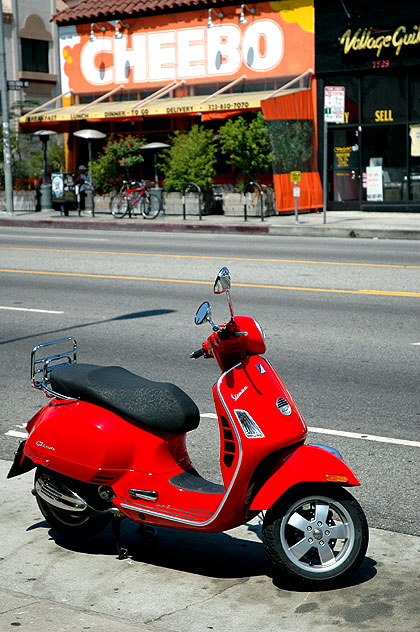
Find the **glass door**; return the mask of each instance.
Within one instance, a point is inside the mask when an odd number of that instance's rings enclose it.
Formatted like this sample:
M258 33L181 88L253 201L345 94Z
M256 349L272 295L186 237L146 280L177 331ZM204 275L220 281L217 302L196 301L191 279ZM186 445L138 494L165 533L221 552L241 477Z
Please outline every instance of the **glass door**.
M330 186L329 199L329 206L332 208L357 208L359 204L360 192L360 157L359 134L357 127L345 128L329 129L329 177Z

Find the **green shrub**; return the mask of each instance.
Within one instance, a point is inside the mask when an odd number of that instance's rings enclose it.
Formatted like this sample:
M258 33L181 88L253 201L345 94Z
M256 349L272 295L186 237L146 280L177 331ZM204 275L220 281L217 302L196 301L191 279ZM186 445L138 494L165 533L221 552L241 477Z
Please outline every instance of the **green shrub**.
M13 182L17 181L16 187L22 186L24 180L43 178L44 165L42 144L39 138L31 132L26 132L19 128L17 121L23 108L34 107L40 103L29 99L28 101L17 101L12 104L9 111L9 133L12 174ZM47 172L64 171L64 145L63 136L59 134L52 134L47 144ZM0 125L0 163L3 163L3 125ZM4 170L0 169L0 186L4 186Z
M314 131L312 121L306 120L298 120L294 121L286 120L271 120L267 122L270 136L273 155L273 164L275 173L289 173L294 170L305 171L312 171L311 162L313 159L313 145Z
M181 191L189 182L193 182L199 186L203 192L211 189L216 172L215 168L216 160L216 146L214 141L213 132L195 124L189 132L175 131L170 140L172 145L164 154L160 166L164 174L164 186L169 191Z
M144 143L141 138L129 135L122 137L111 136L104 148L103 153L96 159L91 161L89 168L90 174L96 188L99 193L108 193L121 187L122 180L139 180L139 166L144 160L140 150Z
M226 162L234 167L234 172L235 180L238 175L246 176L249 180L258 181L261 173L271 168L272 158L270 148L270 144L267 127L262 115L259 111L255 117L248 123L241 115L235 119L230 119L220 128L218 137L222 153L226 155Z

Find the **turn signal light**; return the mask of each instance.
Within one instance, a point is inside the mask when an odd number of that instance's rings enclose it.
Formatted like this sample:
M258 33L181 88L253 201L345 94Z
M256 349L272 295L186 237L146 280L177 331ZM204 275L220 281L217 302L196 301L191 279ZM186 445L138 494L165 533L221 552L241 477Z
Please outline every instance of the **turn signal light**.
M327 474L325 479L329 482L346 483L348 482L348 477L344 475L332 474Z

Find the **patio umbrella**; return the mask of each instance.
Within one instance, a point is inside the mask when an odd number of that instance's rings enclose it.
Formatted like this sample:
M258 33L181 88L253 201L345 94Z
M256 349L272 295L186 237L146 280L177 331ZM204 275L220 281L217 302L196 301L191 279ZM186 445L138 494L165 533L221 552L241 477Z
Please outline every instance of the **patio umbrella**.
M157 152L162 149L169 147L170 145L160 142L152 142L141 147L142 150L153 150L154 170L155 184L155 188L159 188L158 178L157 163Z
M92 141L105 138L106 134L97 130L91 129L85 129L74 132L74 136L76 136L87 140L88 144L89 164L92 159Z

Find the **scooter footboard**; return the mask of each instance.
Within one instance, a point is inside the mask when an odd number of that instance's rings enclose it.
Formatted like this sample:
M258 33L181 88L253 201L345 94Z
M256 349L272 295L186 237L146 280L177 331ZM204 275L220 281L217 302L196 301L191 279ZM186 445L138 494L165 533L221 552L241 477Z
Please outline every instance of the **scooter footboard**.
M279 460L276 471L262 486L251 501L249 509L254 512L268 509L281 496L295 484L309 482L337 483L344 486L357 486L361 484L349 467L339 458L325 447L306 444L300 446L293 452L286 455Z

